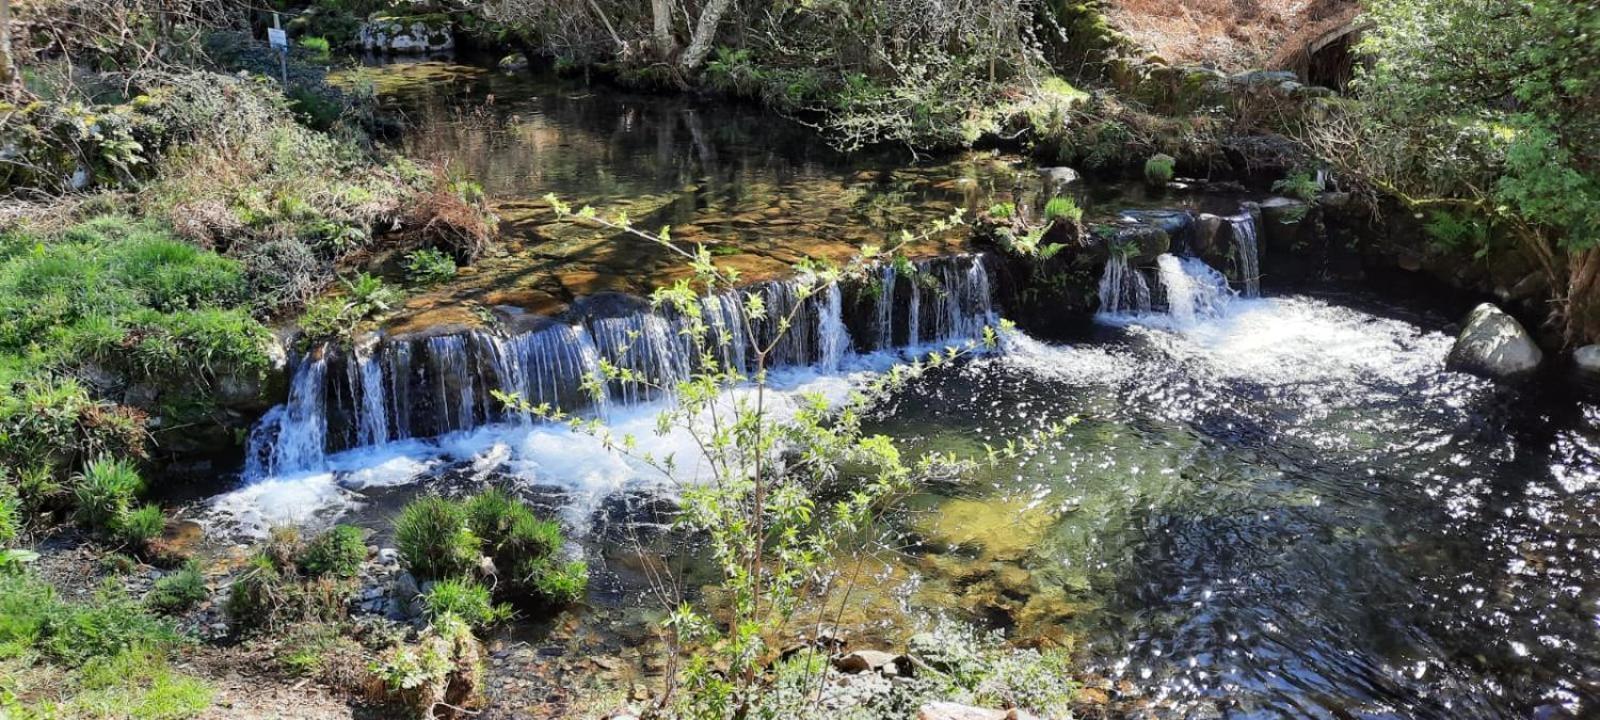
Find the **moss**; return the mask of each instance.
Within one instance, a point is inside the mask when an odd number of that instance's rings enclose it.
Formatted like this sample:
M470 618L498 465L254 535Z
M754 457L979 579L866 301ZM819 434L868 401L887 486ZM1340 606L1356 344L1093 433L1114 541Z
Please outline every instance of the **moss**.
M1144 177L1147 184L1154 186L1164 186L1173 180L1176 161L1172 156L1162 153L1150 157L1146 162L1144 168Z

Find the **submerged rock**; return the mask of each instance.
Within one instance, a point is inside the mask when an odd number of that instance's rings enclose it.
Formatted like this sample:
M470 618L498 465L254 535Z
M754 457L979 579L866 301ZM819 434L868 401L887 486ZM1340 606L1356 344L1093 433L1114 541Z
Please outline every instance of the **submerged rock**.
M1469 316L1447 358L1447 368L1500 381L1511 381L1525 379L1537 371L1543 360L1543 353L1522 325L1513 317L1491 303L1484 303L1475 308Z

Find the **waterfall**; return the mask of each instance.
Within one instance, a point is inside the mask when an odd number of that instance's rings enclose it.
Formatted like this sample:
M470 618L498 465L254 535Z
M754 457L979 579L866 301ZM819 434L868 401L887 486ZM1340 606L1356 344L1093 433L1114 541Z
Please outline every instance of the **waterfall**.
M358 362L352 364L357 370L360 388L360 403L358 407L358 445L382 444L390 440L387 398L385 387L383 367L375 354L358 355Z
M1130 265L1125 255L1113 251L1106 263L1099 285L1100 312L1113 315L1129 313L1149 313L1152 308L1150 287L1142 272Z
M297 365L288 401L264 415L251 434L244 476L255 479L286 472L321 468L328 453L407 439L443 436L495 423L532 423L530 415L505 411L489 394L496 390L568 412L605 416L612 405L628 406L663 399L678 383L711 366L741 374L753 369L755 348L773 345L767 366L813 366L826 372L840 369L855 349L853 338L873 338L879 350L896 346L895 328L904 322L907 345L975 339L996 320L988 269L979 255L917 261L914 276L889 265L875 271L881 290L873 307L849 313L852 295L837 284L804 291L815 280L774 281L701 298L698 309L705 328L702 346L688 330L690 319L675 311L625 308L609 315L577 313L515 334L478 330L420 338L388 338L358 350L327 349ZM633 380L605 382L597 399L584 386L601 379L605 363L618 368ZM746 301L752 295L759 295L766 307L764 318L747 318ZM909 281L910 289L897 298L895 288ZM783 338L777 332L785 319L789 323Z
M895 288L898 271L892 263L885 263L880 273L877 298L875 306L876 343L875 348L881 350L893 347L893 321L895 305Z
M1169 254L1164 254L1157 258L1158 271L1169 314L1178 324L1191 324L1198 318L1215 316L1235 295L1229 286L1226 277L1197 258L1182 258Z
M429 338L427 342L428 355L432 364L435 411L443 432L465 430L475 425L477 400L471 375L472 363L468 353L466 335L446 335Z
M818 365L825 370L837 370L845 354L851 348L851 338L843 319L842 302L842 294L838 284L833 282L823 292L824 299L818 317L817 328L820 354Z
M1260 278L1257 227L1254 217L1248 211L1239 215L1227 218L1231 227L1234 246L1235 268L1244 284L1243 296L1247 298L1256 298L1260 296Z
M325 455L328 437L326 406L326 357L320 356L314 359L306 358L295 368L287 402L267 413L250 435L246 472L258 475L277 474L313 469L320 466Z

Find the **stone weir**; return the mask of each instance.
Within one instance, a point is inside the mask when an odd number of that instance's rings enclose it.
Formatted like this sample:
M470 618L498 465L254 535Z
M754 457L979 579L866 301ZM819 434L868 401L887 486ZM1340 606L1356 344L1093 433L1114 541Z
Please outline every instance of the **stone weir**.
M322 469L330 453L410 439L433 438L497 423L531 423L534 419L504 408L492 395L497 390L576 413L604 414L608 408L659 400L659 391L637 383L609 382L598 401L583 389L586 380L600 377L602 361L637 373L666 388L692 374L703 361L680 331L682 320L632 295L604 293L584 298L556 317L521 316L495 329L439 328L429 332L371 338L353 348L319 347L296 358L288 399L264 415L250 434L245 465L246 479ZM848 355L947 344L975 338L998 318L991 289L991 262L981 253L917 260L908 274L886 263L867 278L835 285L803 299L796 280L770 281L702 298L702 313L718 337L722 366L754 370L755 348L772 345L779 332L774 318L794 316L793 325L768 355L768 368L810 366L824 372L837 369ZM746 319L744 297L752 292L764 298L767 319Z

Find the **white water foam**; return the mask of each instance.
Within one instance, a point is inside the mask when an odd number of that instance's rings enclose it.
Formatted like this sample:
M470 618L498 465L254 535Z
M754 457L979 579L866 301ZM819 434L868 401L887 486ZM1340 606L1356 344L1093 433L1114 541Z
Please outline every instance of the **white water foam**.
M205 520L213 527L244 536L262 536L273 525L326 526L362 504L361 490L424 483L440 466L469 462L475 475L501 472L527 484L561 488L570 500L564 508L571 526L581 533L588 527L587 519L602 498L623 489L646 488L672 495L677 489L658 470L605 446L604 440L556 423L524 423L514 420L450 434L430 441L410 440L344 451L327 457L325 471L305 472L268 477L212 499ZM808 396L821 395L831 406L843 402L851 392L911 354L924 354L940 348L929 346L901 351L844 356L835 370L818 366L782 368L770 372L766 409L777 423L793 416ZM685 429L675 428L658 435L658 415L670 407L670 397L609 409L606 424L614 438L632 434L638 442L634 455L672 456L679 469L675 482L702 482L712 476L696 441ZM716 406L724 419L735 403L752 401L754 390L746 386L725 393Z

